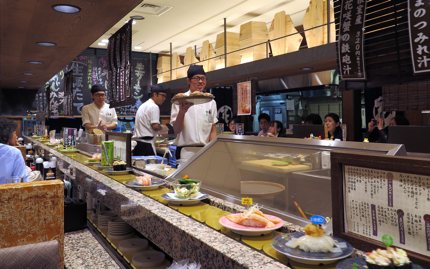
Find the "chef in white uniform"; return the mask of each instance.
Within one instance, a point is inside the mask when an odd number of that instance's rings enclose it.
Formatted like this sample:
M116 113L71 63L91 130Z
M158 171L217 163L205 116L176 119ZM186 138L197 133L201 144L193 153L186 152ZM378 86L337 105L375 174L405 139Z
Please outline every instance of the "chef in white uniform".
M217 106L215 100L211 100L210 102L199 104L193 104L189 102L182 102L178 104L173 103L171 110L171 123L177 136L175 143L178 146L176 158L179 158L183 161L190 158L193 154L201 149L205 145L216 138L216 129L215 125L218 121L217 116ZM206 74L202 65L191 65L187 72L187 81L189 89L184 95L189 95L194 92L198 91L202 92L205 88L206 84Z
M109 104L105 103L106 95L106 89L101 85L96 85L91 86L91 91L93 102L90 104L83 106L81 111L82 117L82 124L89 133L93 129L97 128L105 131L115 129L117 126L117 116L116 112L114 108L109 108Z
M168 129L167 126L160 124L160 106L166 101L167 91L160 86L154 84L151 88L151 97L138 108L135 119L135 130L133 136L133 140L137 141L137 145L133 150L133 156L151 156L156 155L156 151L154 141L157 134L161 131L167 133Z

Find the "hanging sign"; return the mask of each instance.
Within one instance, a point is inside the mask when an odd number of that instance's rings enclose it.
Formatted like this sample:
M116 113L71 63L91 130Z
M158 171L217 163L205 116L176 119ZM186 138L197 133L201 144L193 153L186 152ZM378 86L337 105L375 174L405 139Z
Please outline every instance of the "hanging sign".
M413 69L414 74L419 73L430 72L430 1L426 0L408 0L408 6L409 32L411 52L412 61Z
M251 81L247 81L245 82L237 83L237 115L251 115L251 109L252 105L251 100L252 95L251 88Z
M365 80L366 78L364 58L364 27L366 7L366 0L343 0L341 6L340 25L338 43L338 59L341 78L344 80Z

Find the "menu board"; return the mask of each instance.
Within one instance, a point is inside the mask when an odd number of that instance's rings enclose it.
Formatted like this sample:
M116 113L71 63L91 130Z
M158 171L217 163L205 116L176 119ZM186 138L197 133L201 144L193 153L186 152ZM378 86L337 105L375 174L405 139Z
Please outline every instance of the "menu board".
M247 81L245 82L237 83L237 115L251 115L251 104L252 106L251 99L252 95L251 88L251 81Z
M394 240L394 245L426 256L430 255L430 176L381 170L348 165L344 165L344 174L344 221L345 231L380 241L383 234L390 234Z
M410 43L413 68L414 73L419 73L430 72L430 12L430 1L416 0L408 0L408 9L409 31Z
M340 73L343 80L365 80L366 78L364 59L364 28L366 9L366 0L346 0L341 3L340 25L339 29L338 48Z

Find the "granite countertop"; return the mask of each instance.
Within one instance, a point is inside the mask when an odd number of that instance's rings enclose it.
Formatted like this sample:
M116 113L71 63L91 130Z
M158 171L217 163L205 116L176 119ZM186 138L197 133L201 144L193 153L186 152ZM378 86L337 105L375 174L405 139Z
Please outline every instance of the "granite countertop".
M54 155L73 166L88 177L77 177L75 183L82 188L84 192L90 193L139 232L176 260L190 259L201 263L203 268L269 268L273 269L289 267L225 235L150 198L140 193L128 188L122 184L108 177L37 141L27 138Z

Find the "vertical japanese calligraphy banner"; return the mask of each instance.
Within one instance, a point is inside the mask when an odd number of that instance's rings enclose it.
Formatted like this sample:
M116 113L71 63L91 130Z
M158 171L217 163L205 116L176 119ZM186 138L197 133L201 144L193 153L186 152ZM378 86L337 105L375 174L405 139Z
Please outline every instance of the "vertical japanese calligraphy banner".
M412 62L414 74L419 73L430 72L430 1L426 0L408 0L408 6L409 32Z
M71 69L70 71L66 72L64 76L64 93L63 110L63 114L66 116L72 116L73 114L73 72Z
M251 109L252 105L251 100L252 95L251 88L251 81L247 81L245 82L237 83L237 115L251 115Z
M341 78L344 80L365 80L366 76L364 58L364 27L366 8L366 0L343 0L341 4L340 26L339 30L338 47L338 59Z
M131 84L131 49L132 27L132 19L109 38L108 53L109 80L108 93L110 107L119 107L133 104L134 99L132 95Z

